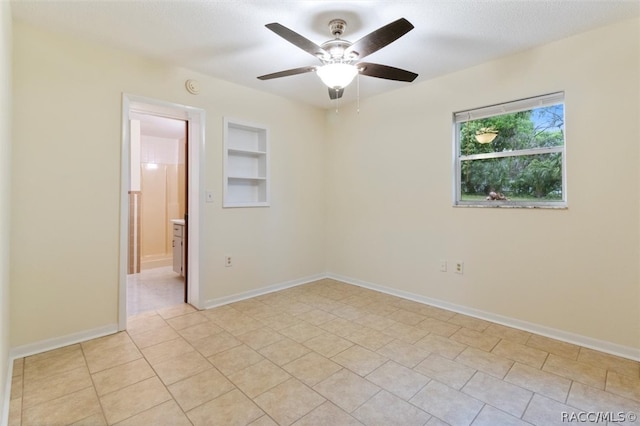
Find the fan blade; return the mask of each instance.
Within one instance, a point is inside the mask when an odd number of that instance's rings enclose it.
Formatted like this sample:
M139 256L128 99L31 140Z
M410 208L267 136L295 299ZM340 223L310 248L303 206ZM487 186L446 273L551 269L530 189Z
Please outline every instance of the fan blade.
M308 67L303 67L282 71L261 76L257 77L258 79L263 80L267 80L277 78L284 77L316 71L316 67L310 66L306 66Z
M338 89L329 88L328 90L330 99L333 100L340 98L341 98L344 92L344 88Z
M414 27L409 21L404 18L401 18L376 30L352 44L350 47L345 50L345 57L354 52L358 53L358 59L361 59L382 48L396 40L414 28Z
M319 56L329 55L326 51L316 44L297 33L278 23L272 23L264 25L269 29L286 40L317 58Z
M356 65L360 71L360 74L368 76L391 80L411 82L418 76L418 74L405 70L385 65L370 63L360 63Z

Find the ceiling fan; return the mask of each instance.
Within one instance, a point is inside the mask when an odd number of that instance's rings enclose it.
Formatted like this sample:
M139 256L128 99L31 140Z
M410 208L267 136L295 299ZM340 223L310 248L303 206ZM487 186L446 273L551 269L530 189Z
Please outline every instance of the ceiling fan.
M322 65L301 67L264 75L256 78L266 80L311 72L315 72L329 88L329 96L332 100L342 97L345 87L349 85L357 74L384 79L408 82L412 82L419 74L402 69L375 63L359 62L365 57L377 51L401 37L415 27L403 17L374 31L357 41L353 43L341 38L346 28L346 22L341 19L330 20L329 27L334 39L318 45L286 27L278 23L271 23L264 26L291 43L319 59Z

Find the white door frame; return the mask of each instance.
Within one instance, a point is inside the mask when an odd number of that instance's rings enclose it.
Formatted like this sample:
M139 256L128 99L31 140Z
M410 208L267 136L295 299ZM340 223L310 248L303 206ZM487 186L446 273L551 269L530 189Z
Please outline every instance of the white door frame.
M118 326L119 330L125 330L127 321L127 272L128 250L129 214L130 163L130 116L132 112L183 120L187 121L188 129L188 212L189 216L188 233L188 257L187 261L188 291L188 302L199 309L201 300L200 271L200 235L202 231L203 203L201 186L203 181L205 158L204 152L205 148L205 111L202 109L124 93L122 100L121 182L120 205L120 247L119 270L119 299Z

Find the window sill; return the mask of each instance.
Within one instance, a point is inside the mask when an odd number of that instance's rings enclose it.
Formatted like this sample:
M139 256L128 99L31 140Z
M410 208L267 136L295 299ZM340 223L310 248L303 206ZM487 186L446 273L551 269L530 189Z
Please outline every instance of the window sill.
M540 209L563 210L567 210L568 208L567 203L547 204L532 204L528 205L511 203L507 202L486 203L468 202L462 202L454 204L453 203L453 207L460 208L496 208L519 209Z

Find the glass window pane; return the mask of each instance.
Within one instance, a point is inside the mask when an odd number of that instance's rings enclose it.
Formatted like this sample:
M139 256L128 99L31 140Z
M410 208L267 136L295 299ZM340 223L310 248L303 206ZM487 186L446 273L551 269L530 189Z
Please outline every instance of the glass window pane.
M562 188L562 153L551 153L549 154L530 155L480 160L467 160L461 162L461 201L483 201L492 199L514 201L536 201L540 202L559 201L563 199Z

